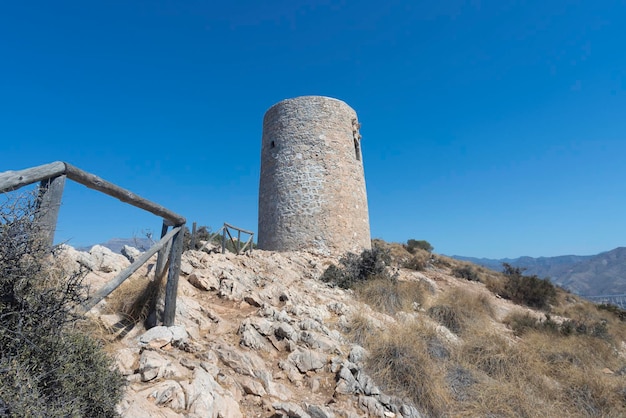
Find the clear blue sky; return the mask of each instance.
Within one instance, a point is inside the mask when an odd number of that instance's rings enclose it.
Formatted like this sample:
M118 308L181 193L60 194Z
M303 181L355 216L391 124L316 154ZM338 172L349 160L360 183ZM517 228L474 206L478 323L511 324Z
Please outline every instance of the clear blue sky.
M262 119L265 111L279 100L304 95L324 95L342 99L356 110L361 122L372 235L390 241L428 239L437 253L484 257L550 256L568 254L591 254L626 245L626 3L622 1L202 1L24 1L0 4L0 171L21 169L58 160L66 161L215 229L225 221L256 231ZM57 238L78 246L160 230L160 219L70 181L64 198Z

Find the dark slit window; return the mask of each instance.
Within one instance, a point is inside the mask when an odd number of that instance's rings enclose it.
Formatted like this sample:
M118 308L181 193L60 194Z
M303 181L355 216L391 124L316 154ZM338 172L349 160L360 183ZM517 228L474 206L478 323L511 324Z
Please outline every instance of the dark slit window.
M357 161L361 161L361 157L360 144L358 139L354 139L355 153Z

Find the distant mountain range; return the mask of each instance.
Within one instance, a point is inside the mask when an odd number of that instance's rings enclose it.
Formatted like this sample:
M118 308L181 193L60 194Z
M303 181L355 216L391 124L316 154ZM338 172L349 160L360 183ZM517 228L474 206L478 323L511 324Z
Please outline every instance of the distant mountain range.
M113 238L106 242L97 244L105 247L110 249L115 253L120 253L122 248L126 245L136 248L141 251L144 251L150 248L154 243L147 238ZM80 251L88 251L94 246L87 246L83 247L77 247L76 249Z
M459 260L468 261L498 271L502 271L502 263L507 263L515 267L526 268L525 275L536 275L542 278L549 278L554 283L582 296L617 295L626 294L626 247L619 247L613 250L590 256L582 256L570 255L551 257L523 257L512 259L493 259L456 256L451 257Z

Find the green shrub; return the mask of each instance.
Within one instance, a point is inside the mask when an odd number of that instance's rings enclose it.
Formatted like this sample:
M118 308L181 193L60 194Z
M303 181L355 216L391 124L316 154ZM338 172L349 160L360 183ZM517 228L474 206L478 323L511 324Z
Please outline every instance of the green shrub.
M507 277L502 296L511 300L516 303L527 305L527 306L540 309L548 309L550 303L554 302L556 295L556 287L547 279L541 279L535 275L531 276L526 276L522 275L523 269L517 267L513 267L506 263L503 263L504 269L504 273Z
M390 262L390 257L389 250L381 247L374 246L371 250L365 250L359 255L351 253L347 254L339 260L341 267L334 265L330 265L322 275L321 280L342 288L352 288L357 284L370 280L375 277L379 278L392 279L387 273L386 267Z
M435 249L434 248L429 242L425 240L421 240L409 239L406 245L405 244L405 249L411 253L415 253L416 249L421 249L427 251L427 252L431 252Z
M511 328L516 336L520 336L525 334L529 331L533 330L557 335L558 334L565 336L576 335L585 335L608 340L610 337L607 322L602 320L595 321L591 320L580 320L568 319L559 324L553 320L549 314L546 314L544 319L540 319L527 313L511 313L503 322Z
M22 199L0 208L0 415L16 417L28 416L65 417L108 417L116 415L115 408L124 392L124 380L96 341L75 331L79 318L75 313L76 306L85 300L84 289L81 283L83 275L77 272L68 276L50 266L49 249L42 239L34 221L35 205L31 200Z

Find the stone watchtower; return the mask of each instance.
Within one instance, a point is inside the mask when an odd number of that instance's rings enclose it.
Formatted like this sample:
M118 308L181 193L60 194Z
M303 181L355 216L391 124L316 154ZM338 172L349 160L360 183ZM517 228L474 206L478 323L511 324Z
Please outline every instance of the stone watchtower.
M356 252L371 248L368 209L358 122L356 112L345 103L336 99L318 96L305 96L279 102L266 112L263 124L259 205L258 245L260 249L280 251L311 250L318 253L339 255L349 251Z

